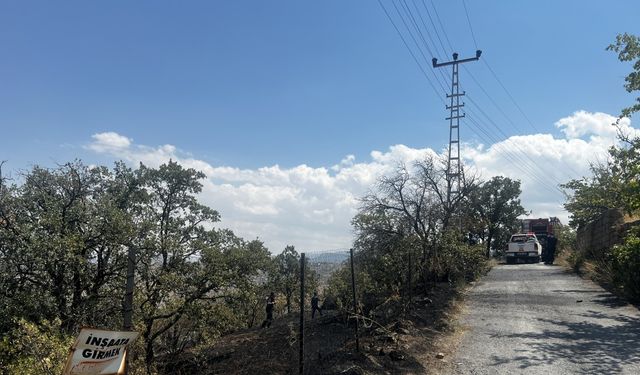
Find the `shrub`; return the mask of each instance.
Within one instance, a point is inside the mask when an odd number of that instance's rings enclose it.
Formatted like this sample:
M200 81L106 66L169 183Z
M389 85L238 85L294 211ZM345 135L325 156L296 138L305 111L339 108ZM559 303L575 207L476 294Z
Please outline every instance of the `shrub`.
M471 245L458 241L454 232L449 232L442 237L440 249L436 257L431 260L431 273L435 274L437 279L455 282L464 281L468 282L476 279L488 271L488 262L485 255L485 250L483 245Z
M572 251L567 257L566 259L572 270L577 273L580 274L582 273L583 267L586 259L582 253L578 251Z
M611 252L612 258L612 265L615 285L620 288L627 297L635 301L640 301L640 230L636 229L626 237L625 242L621 245L615 245Z
M18 374L23 375L54 375L61 374L74 337L60 333L60 321L43 321L39 324L35 324L22 319L16 322L16 327L5 336L0 343L0 368L4 375Z
M367 269L361 263L356 266L355 278L357 295L356 298L360 305L360 308L366 312L377 305L389 294L385 287L371 277ZM325 292L325 297L335 302L336 308L340 310L353 310L351 275L350 267L345 264L331 276L328 282L328 286Z

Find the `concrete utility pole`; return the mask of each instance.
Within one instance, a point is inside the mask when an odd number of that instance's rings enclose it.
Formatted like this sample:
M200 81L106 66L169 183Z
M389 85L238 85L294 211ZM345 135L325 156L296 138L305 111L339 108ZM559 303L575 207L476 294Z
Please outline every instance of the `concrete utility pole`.
M447 204L449 211L452 207L452 201L455 195L460 194L461 188L461 163L460 154L459 119L465 117L464 113L460 114L460 108L464 107L464 103L460 104L459 98L465 95L465 92L459 94L458 67L459 64L479 60L482 50L476 50L476 57L458 60L458 53L453 53L453 60L448 62L438 63L436 58L432 58L433 68L451 65L452 69L451 94L446 95L450 100L450 104L445 107L450 110L450 116L446 118L449 122L450 126L448 156L446 176L447 178Z

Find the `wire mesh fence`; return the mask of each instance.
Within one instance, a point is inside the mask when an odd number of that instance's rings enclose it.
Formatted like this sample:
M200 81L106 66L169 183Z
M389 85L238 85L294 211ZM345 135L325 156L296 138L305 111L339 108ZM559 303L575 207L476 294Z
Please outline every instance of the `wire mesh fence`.
M359 350L358 333L358 319L354 271L353 252L348 250L331 250L311 252L301 254L300 279L300 296L299 353L299 374L307 374L314 373L313 369L317 370L318 362L323 360L323 356L350 342L355 340L355 349ZM345 273L349 273L351 284L352 298L351 303L338 299L336 289L343 285ZM347 315L343 314L346 310Z

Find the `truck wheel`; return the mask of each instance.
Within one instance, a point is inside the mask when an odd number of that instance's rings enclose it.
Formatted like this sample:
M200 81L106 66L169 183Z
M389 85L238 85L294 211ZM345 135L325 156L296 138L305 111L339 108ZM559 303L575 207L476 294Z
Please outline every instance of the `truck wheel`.
M507 257L506 259L506 263L509 264L513 264L515 263L515 259L510 257Z
M535 258L535 263L540 263L541 259L542 258L538 256L538 257Z

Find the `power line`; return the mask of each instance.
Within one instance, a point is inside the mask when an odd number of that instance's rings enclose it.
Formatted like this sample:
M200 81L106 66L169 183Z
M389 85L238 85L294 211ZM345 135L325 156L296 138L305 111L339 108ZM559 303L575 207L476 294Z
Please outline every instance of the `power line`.
M496 108L511 125L515 127L516 126L515 124L506 114L493 98L487 91L478 81L472 73L472 72L465 68L467 73L469 74L472 79L485 95Z
M513 96L499 78L495 72L491 67L486 59L483 59L484 64L485 64L493 76L502 88L513 103L529 124L537 133L541 132L537 128L529 118L524 112ZM470 17L465 4L465 0L462 0L468 22L471 32L474 43L476 43L476 41L471 24Z
M466 5L465 0L462 0L462 1L466 16L473 40L477 50L478 47L471 23L467 9Z
M432 52L438 48L433 41L425 25L425 30L434 48L432 50L428 44L414 17L405 0L400 0L401 6L405 12L405 13L412 23L416 31L419 35L424 45L431 56L434 57L437 55ZM405 21L403 16L398 12L397 12L406 28L408 32L416 43L416 47L420 49L420 47L417 43L414 37L412 32ZM441 70L439 72L445 83L444 85L440 84L445 92L446 92L445 86L447 86L447 78ZM429 62L423 53L422 56L425 57L425 61L428 65ZM406 7L402 7L403 2ZM395 7L395 1L394 4Z
M407 0L402 0L408 14L412 21L415 28L420 35L423 42L433 57L437 57L437 47L430 34L429 33L423 18L421 14L418 11L418 15L429 39L434 48L433 47L433 51L430 49L418 24L409 6L406 1ZM413 2L415 8L415 1L414 3Z
M483 59L485 64L496 80L529 124L536 132L541 133L524 112L515 100L515 99L507 89L495 73L487 61ZM495 101L473 75L472 72L467 69L467 71L486 96L487 96L492 103L511 125L515 127L515 123L510 118ZM563 159L561 157L560 162L572 172L576 175L580 175L577 171ZM469 14L465 6L465 11L469 24L470 29L475 43L475 38L471 24ZM565 173L566 178L571 178L570 174ZM547 160L549 156L543 155ZM466 3L463 1L463 5Z
M431 86L438 95L437 90L429 78L424 72L424 69L420 63L419 60L413 52L406 41L406 40L384 6L379 0L380 5L387 16L387 17L394 27L394 28L401 38L406 48L408 49L414 60L430 83ZM411 30L408 26L406 22L402 19L404 25L406 29L410 34L415 43L417 48L421 48L411 33ZM517 163L513 161L513 155L506 150L505 154L505 158L510 162L517 166ZM487 131L482 128L482 126L476 123L478 128L479 129L486 134L488 138L492 138ZM495 143L497 148L502 148L502 145L498 144L498 142L494 140L487 143ZM402 16L396 6L395 8L397 13L401 18ZM442 84L436 75L436 79L442 87ZM530 176L534 179L537 177L532 175ZM528 176L530 172L525 172ZM482 138L478 133L475 133ZM424 53L422 53L422 54L424 58Z
M418 66L423 75L427 80L429 84L436 94L437 97L441 100L442 104L446 104L445 103L440 94L431 80L415 55L407 43L404 37L398 28L386 9L380 0L377 1L398 34L402 41L404 45L411 55L414 61Z
M493 144L497 148L504 148L503 155L508 161L515 165L525 166L526 168L522 169L522 173L542 184L548 191L554 191L550 186L556 187L548 184L548 182L536 172L537 163L524 153L522 156L516 151L511 151L502 144L500 143L509 142L513 142L510 138L505 137L504 142L497 137L493 136L485 129L487 123L480 116L476 116L475 112L470 109L467 109L466 113L471 115L471 117L466 118L487 136L488 142ZM501 132L500 128L484 113L483 113L496 129ZM481 111L483 110L479 106L469 98L474 105Z
M466 116L464 123L473 127L467 127L471 130L483 141L490 145L490 147L501 153L504 160L516 167L520 167L520 173L529 177L533 181L538 183L548 192L555 194L559 191L562 192L561 190L554 190L555 186L549 185L548 182L531 170L526 161L518 154L514 151L510 150L506 145L496 137L490 134L480 122L482 119L476 117L473 111L469 110L466 113L473 116ZM478 129L482 134L478 133L473 129ZM521 166L527 166L524 168Z
M504 144L500 144L498 139L491 136L478 121L482 121L481 117L474 118L475 114L469 120L481 131L487 135L487 138L494 139L488 143L494 143L496 149L502 150L504 156L507 161L515 165L530 165L523 157L512 152L506 148ZM380 0L377 1L398 34L417 65L429 83L431 87L444 104L444 101L430 78L416 55L410 47L403 34L398 27L389 13ZM396 12L423 58L425 61L427 59L421 47L402 14L394 2L393 4ZM528 167L523 169L523 173L541 184L547 190L554 192L547 182L535 172L535 168ZM411 15L411 10L405 2L404 13L408 17L416 30L420 33L416 19ZM451 47L450 41L446 32L442 24L436 9L432 3L437 18L443 31L445 38ZM483 113L497 130L503 134L505 134L486 113ZM442 89L446 92L440 78L434 74L434 77ZM421 38L427 51L431 51L423 34ZM447 79L441 71L442 78L446 84ZM473 103L480 111L484 112L474 101ZM473 132L481 138L485 138L475 131ZM535 162L529 158L533 164L535 167ZM428 27L424 29L428 32ZM433 44L433 39L430 39Z
M423 52L412 33L410 29L405 20L405 19L399 11L394 1L391 1L397 13L410 35L426 62L430 61ZM436 56L432 51L427 44L421 31L417 27L415 21L411 15L410 17L410 10L402 6L403 2L404 1L400 0L400 5L403 9L403 10L408 16L410 20L413 20L413 24L416 29L421 37L424 45L431 56Z
M408 17L411 23L418 34L428 52L432 57L436 56L431 49L424 37L424 35L418 25L414 17L405 0L400 0L400 4L403 9L403 10Z
M413 0L414 7L421 21L428 38L433 46L433 51L437 51L437 45L429 32L429 28L424 20L422 13L416 4L415 0ZM424 6L430 21L430 23L438 38L443 52L446 57L447 52L441 39L428 9L425 4L422 0L423 6ZM449 79L443 71L439 71L442 78L446 86ZM414 26L419 29L416 22L414 22ZM415 19L412 15L409 9L409 13L412 18ZM427 43L423 36L422 38L426 45ZM431 52L431 50L427 45L427 49ZM436 55L433 52L432 55Z
M429 10L426 6L426 3L422 0L422 3L425 10L435 33L437 38L444 53L444 55L447 55L446 48L445 48L439 33ZM415 5L415 1L417 0L413 0L414 2L414 7ZM418 9L417 5L415 9Z
M469 100L480 112L499 133L506 139L510 139L499 127L494 120L489 117L486 113L471 97L467 96ZM539 166L535 162L528 154L524 153L522 155L531 162L531 164L527 163L528 167L532 169L538 169L544 175L544 170ZM558 185L562 184L554 178L554 182Z
M520 106L516 101L509 91L498 77L494 71L491 67L486 59L483 61L496 80L507 94L513 103L517 108L530 125L536 132L541 133L525 113Z
M527 131L522 127L517 125L505 112L501 106L497 104L497 103L493 98L474 76L472 72L466 69L467 73L471 76L472 79L491 102L495 107L502 115L514 128L517 127L524 132ZM567 162L560 158L561 163L562 163L572 172L577 175L579 173L574 170ZM568 173L564 173L567 178L572 178ZM543 154L542 156L546 159L549 157Z
M433 0L429 0L436 16L436 18L442 30L451 52L454 50L446 32L446 31L442 23L436 8L433 2ZM424 1L425 0L422 0L423 4L426 10L427 7Z
M413 0L412 2L416 11L429 38L431 42L434 46L434 50L438 51L437 50L437 46L430 34L429 32L429 28L427 26L421 11L416 3L416 0ZM440 45L442 46L443 56L446 56L447 54L446 50L445 50L441 40L440 41ZM433 26L433 22L429 13L427 11L427 14L429 17L431 23ZM436 29L436 34L439 40L439 34L437 34L437 30Z
M491 67L488 62L486 58L482 60L493 76L505 92L516 107L534 130L539 133L540 132L537 128L524 112L513 96L499 78L495 72ZM475 44L476 41L471 24L470 17L464 0L462 0L468 22L471 33Z
M428 59L425 55L422 49L410 29L395 3L395 1L391 1L395 9L403 24L408 32L416 47L426 62L428 63ZM444 93L445 91L446 94L446 89L438 79L435 73L432 70L432 73L436 79L436 80L440 85ZM380 1L379 2L381 5Z
M555 194L562 191L555 186L551 185L534 171L530 169L529 163L525 160L515 151L510 150L505 143L500 141L485 130L483 126L479 122L479 118L475 118L472 111L467 111L467 113L473 115L467 117L465 123L469 125L473 124L478 129L484 133L485 137L480 136L484 141L491 144L490 148L493 148L502 154L504 160L515 166L520 168L520 173L529 177L533 181L537 183L548 192ZM512 143L512 140L509 139L505 141Z
M502 133L506 140L508 138L497 125L486 114L480 107L476 105L477 106L479 110L481 110L484 115L489 119L496 128L496 129ZM481 85L481 88L484 92L490 99L493 103L501 112L505 116L508 120L508 118L504 112L491 97ZM531 161L534 168L536 165L534 161L527 155L524 156L527 156ZM472 77L476 83L480 86L476 79L472 75ZM542 180L538 178L538 180L544 183L545 183L544 180ZM428 33L428 29L425 24L425 29ZM414 25L417 29L417 25L414 21ZM432 21L432 25L434 28L435 30L435 26ZM459 143L459 139L458 139L454 141ZM430 38L432 41L433 44L433 40ZM445 34L446 36L446 32L445 30ZM424 38L423 36L423 40L424 42ZM410 32L409 28L408 31ZM445 47L443 46L442 46L443 48ZM475 102L472 103L475 104ZM426 45L426 40L425 43ZM472 100L471 98L470 100ZM467 70L468 72L468 69ZM445 79L446 81L446 78ZM451 145L450 146L451 148Z

